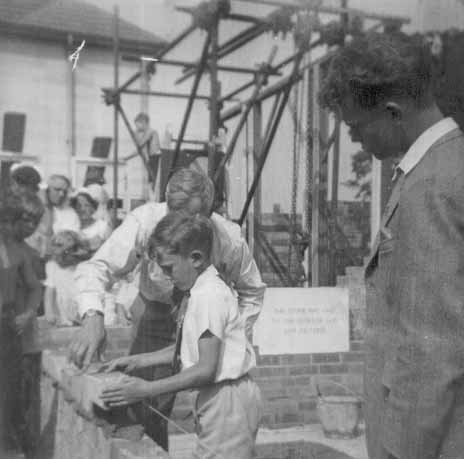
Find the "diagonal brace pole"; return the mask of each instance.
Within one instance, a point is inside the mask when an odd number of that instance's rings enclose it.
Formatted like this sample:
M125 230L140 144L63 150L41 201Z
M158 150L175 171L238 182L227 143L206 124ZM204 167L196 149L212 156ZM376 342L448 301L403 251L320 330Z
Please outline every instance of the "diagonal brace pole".
M216 183L222 172L226 164L230 159L233 153L237 141L241 131L247 119L249 113L259 93L263 84L265 83L266 77L265 73L260 73L257 77L256 84L252 96L248 100L244 110L243 111L240 119L224 156L217 168L214 175L213 180ZM277 51L277 46L274 45L266 62L267 66L271 65Z
M211 34L208 32L203 48L199 66L197 67L195 78L184 116L179 134L177 139L176 146L173 158L168 176L168 180L171 177L177 164L181 145L183 140L187 125L193 105L196 95L201 77L203 73L207 62L208 52L209 47L211 40Z

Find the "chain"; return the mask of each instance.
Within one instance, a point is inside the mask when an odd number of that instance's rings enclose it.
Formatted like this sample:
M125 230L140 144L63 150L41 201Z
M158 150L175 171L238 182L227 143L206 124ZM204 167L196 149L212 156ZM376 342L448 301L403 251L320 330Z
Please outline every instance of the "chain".
M312 194L311 190L312 184L312 157L313 147L312 124L313 123L312 116L312 83L311 79L312 77L310 67L305 73L306 101L306 112L307 110L305 139L306 143L306 171L305 184L306 188L305 193L305 219L304 226L308 239L308 246L310 250L310 237L312 222L311 210ZM308 266L306 267L308 282L310 281L311 271L310 264L310 260L308 260Z
M288 251L288 269L291 274L294 251L294 247L296 236L296 223L298 180L299 150L299 138L298 120L299 88L300 84L296 82L293 92L293 101L291 101L291 105L293 124L294 128L293 133L293 162L292 179L291 202L290 227L289 235L290 237Z

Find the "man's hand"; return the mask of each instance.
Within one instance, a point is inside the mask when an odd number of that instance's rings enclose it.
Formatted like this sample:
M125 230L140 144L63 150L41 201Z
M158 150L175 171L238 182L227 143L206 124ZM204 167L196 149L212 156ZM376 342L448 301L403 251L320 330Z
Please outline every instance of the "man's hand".
M32 311L27 311L23 313L16 316L14 320L14 327L18 335L22 335L34 316L34 312Z
M85 317L81 329L74 335L68 350L68 359L84 371L87 369L91 362L99 360L100 352L105 342L106 335L103 316L96 314L94 315Z
M122 381L105 389L102 393L100 397L110 408L113 407L124 406L135 403L152 396L151 389L152 384L148 381L138 378L126 376Z

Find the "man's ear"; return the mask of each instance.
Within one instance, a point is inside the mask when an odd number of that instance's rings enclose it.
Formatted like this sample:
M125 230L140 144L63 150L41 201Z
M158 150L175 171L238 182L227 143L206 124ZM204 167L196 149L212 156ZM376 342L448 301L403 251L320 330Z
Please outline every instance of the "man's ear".
M206 261L206 257L204 253L200 250L194 250L190 253L190 257L195 268L200 268L204 265Z
M397 122L399 122L403 120L404 114L404 108L399 104L395 102L391 101L390 101L385 104L385 109L386 111L389 115L392 121Z

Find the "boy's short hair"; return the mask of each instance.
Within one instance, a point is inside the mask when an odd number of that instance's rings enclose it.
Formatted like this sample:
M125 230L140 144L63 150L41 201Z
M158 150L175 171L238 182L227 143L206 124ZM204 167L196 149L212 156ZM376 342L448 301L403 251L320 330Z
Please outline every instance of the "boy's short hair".
M187 168L181 168L173 174L167 185L166 192L166 201L170 211L183 211L188 208L188 204L191 199L196 197L200 199L201 203L201 207L200 212L204 215L210 215L214 199L214 185L210 178L205 173Z
M145 112L142 112L138 113L134 120L136 122L138 122L143 121L147 123L149 122L149 118L148 114L144 113Z
M169 212L166 216L162 218L155 228L149 240L148 249L149 256L153 259L156 255L156 249L159 248L167 249L169 253L176 254L186 257L194 250L201 250L208 259L211 255L213 240L213 227L211 221L205 216L198 214L192 216L185 212Z

